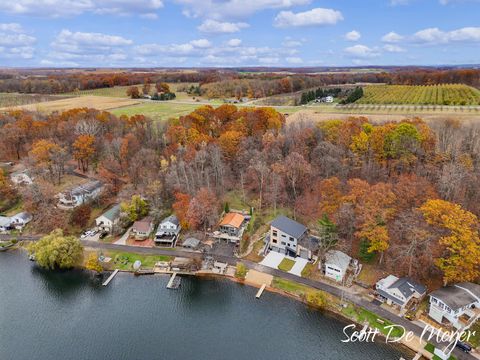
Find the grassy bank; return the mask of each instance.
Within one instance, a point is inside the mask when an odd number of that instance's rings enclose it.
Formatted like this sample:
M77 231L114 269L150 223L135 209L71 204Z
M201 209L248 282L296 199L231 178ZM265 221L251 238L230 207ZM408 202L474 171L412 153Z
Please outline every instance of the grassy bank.
M103 255L112 259L107 265L111 269L117 269L127 271L133 270L133 265L137 260L141 262L143 269L153 269L156 262L163 261L169 261L174 258L170 256L158 255L149 255L134 253L119 251L104 250L97 253L100 255Z

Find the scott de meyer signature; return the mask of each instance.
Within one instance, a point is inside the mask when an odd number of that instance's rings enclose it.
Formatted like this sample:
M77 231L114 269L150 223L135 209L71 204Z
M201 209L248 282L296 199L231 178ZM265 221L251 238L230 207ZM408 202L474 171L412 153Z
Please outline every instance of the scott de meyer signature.
M351 324L344 327L343 331L345 338L341 340L343 343L356 342L374 342L377 335L384 336L386 343L394 343L402 341L408 342L414 340L415 334L411 331L406 331L405 327L394 324L385 326L384 329L387 333L382 333L376 328L365 328L359 331L355 330L356 324ZM446 345L444 352L446 350L450 353L459 341L467 341L476 334L476 331L465 330L463 331L443 331L430 325L426 325L420 336L420 340L430 341L430 340L435 339L438 343ZM394 330L400 330L403 334L400 336L393 336Z

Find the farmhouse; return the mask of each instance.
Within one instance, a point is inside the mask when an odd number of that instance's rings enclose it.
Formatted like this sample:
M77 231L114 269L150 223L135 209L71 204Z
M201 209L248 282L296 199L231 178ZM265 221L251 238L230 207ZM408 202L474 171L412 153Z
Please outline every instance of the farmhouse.
M407 277L398 278L394 275L390 275L385 278L380 280L376 284L376 291L381 300L386 301L388 305L397 305L402 309L413 299L421 299L426 293L426 287L418 283Z
M138 240L143 240L149 237L150 233L153 231L154 227L153 219L150 217L145 217L144 219L137 221L133 224L132 231L132 235Z
M468 282L464 282L450 286L441 288L433 292L429 296L429 316L440 324L450 324L457 329L461 330L475 322L480 316L480 285Z
M181 230L181 226L178 219L175 215L171 215L163 220L159 225L156 232L155 237L155 243L158 245L170 247L174 247L179 234Z
M300 241L303 241L306 236L308 236L308 231L307 227L285 216L279 216L271 222L270 230L267 239L269 249L292 257L300 256L302 253L302 248L299 244Z
M113 233L115 228L118 224L120 220L120 205L118 204L113 206L103 214L95 219L96 225L100 230L110 232L108 233Z
M337 250L331 250L326 253L325 257L325 261L323 263L323 269L325 276L334 280L338 282L343 282L343 281L351 263L352 259L349 255Z
M91 181L87 183L76 187L58 194L59 200L59 207L68 208L73 208L95 199L99 196L103 188L103 184L99 181Z

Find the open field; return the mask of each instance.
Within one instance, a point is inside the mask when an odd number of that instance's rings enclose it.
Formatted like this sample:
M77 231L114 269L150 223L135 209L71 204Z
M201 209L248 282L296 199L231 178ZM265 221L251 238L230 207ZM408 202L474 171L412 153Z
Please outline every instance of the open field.
M71 96L94 96L113 97L128 98L127 93L126 95L127 89L131 86L114 86L116 87L94 89L90 90L83 90L67 93L64 95ZM182 100L187 99L191 99L192 97L184 91L179 91L189 87L192 85L198 85L195 83L168 83L170 87L171 91L175 92L178 99ZM155 91L155 84L151 84L151 96ZM137 86L141 91L143 84L132 85Z
M8 93L7 93L0 93L0 108L7 107L13 107L42 102L46 102L68 98L68 96L51 95L33 94Z
M139 103L139 100L124 99L111 97L89 96L83 96L81 97L77 97L38 103L13 107L19 109L23 109L33 111L37 111L49 113L48 112L69 110L69 109L86 107L91 108L95 108L99 110L108 110L118 108L125 106L134 105Z
M118 116L122 115L126 115L130 116L138 114L142 114L154 120L158 121L167 120L173 117L177 117L188 114L201 105L194 103L190 104L186 103L179 103L170 101L166 102L156 102L153 101L149 102L145 102L135 105L117 109L111 111L113 114Z
M358 104L390 104L435 105L480 105L480 91L474 88L460 84L445 84L443 85L434 85L418 86L400 85L366 86L364 89L364 96L357 101Z

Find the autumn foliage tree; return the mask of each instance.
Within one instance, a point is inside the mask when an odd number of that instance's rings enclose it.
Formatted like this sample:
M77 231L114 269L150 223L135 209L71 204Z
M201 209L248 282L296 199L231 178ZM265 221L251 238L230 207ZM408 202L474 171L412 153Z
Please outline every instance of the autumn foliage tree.
M136 86L132 86L128 88L126 92L127 96L131 97L132 99L136 99L140 98L140 91L138 87Z
M191 200L189 195L184 193L179 192L175 192L174 196L175 200L172 206L173 209L183 229L188 229L189 225L189 222L187 217L187 213L189 208L190 200Z
M79 135L73 144L73 157L77 160L82 171L85 172L88 170L89 164L93 157L95 153L95 137L91 135Z
M460 205L437 199L435 200L429 200L419 208L423 214L427 223L431 225L444 230L443 234L439 237L439 243L443 248L443 256L435 260L436 264L443 273L443 278L444 284L455 282L470 281L476 280L480 275L480 239L478 231L479 224L478 219L472 212L464 210Z
M209 189L205 188L201 188L190 202L187 213L187 219L190 227L194 229L198 229L203 228L204 232L209 227L215 224L218 219L218 211L219 203L217 197Z

